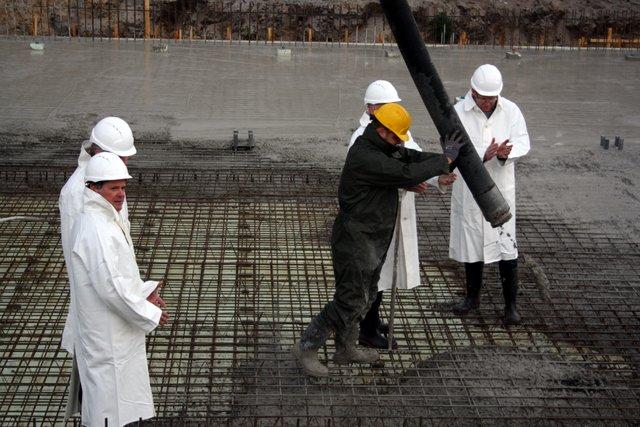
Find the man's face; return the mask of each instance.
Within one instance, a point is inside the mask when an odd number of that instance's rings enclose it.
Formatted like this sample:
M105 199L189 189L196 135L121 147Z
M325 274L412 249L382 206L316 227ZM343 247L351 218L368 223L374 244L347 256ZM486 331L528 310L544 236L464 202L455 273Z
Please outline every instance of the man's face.
M479 94L474 90L472 88L472 97L477 105L484 113L488 113L493 111L496 105L499 96L484 96Z
M382 106L386 104L382 103L379 103L377 104L367 104L367 112L370 116L373 115L374 112Z
M403 141L394 133L388 129L384 127L379 127L377 131L380 137L386 142L392 145L397 146L395 145L401 146L403 145Z
M96 192L110 202L118 212L120 212L124 203L125 197L126 180L122 180L106 181L100 187L96 184L91 184L90 189Z

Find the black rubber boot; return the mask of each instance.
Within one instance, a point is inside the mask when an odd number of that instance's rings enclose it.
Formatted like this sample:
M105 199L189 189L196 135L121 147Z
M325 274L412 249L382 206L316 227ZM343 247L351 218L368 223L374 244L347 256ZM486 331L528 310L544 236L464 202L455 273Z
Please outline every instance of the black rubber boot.
M477 262L475 263L465 263L466 296L463 302L458 304L453 307L453 313L457 315L467 315L471 310L475 309L479 306L480 298L480 293L482 285L482 278L484 262Z
M501 281L505 303L505 310L504 323L508 325L513 325L517 324L522 320L516 309L516 301L518 289L517 260L499 261L499 268Z
M383 334L388 332L388 325L383 324L380 318L379 309L382 301L383 291L378 291L371 307L363 319L360 323L360 331L358 339L358 343L362 346L379 349L388 349L388 343L387 339ZM392 348L397 348L397 343L394 338Z
M375 335L379 325L381 322L379 312L379 308L382 301L383 293L384 292L380 291L376 293L376 297L372 304L370 308L360 323L360 327L361 335L363 334L367 336Z
M377 331L374 335L364 335L360 333L358 341L359 344L365 347L386 350L388 349L388 340L386 336L381 333ZM398 347L397 340L396 342L395 337L392 342L392 349L397 349Z
M386 323L382 322L382 320L380 320L378 324L377 331L382 334L387 335L389 331L389 325Z

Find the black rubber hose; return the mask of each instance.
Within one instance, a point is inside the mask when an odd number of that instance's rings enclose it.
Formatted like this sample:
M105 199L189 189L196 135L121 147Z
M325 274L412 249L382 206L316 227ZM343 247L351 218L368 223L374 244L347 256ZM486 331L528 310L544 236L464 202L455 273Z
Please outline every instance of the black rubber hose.
M508 221L511 217L509 206L492 179L475 150L448 96L419 33L413 14L406 0L381 0L380 2L403 58L425 105L437 129L441 136L449 135L457 129L463 133L466 143L452 167L457 167L479 206L485 218L493 227L498 227Z

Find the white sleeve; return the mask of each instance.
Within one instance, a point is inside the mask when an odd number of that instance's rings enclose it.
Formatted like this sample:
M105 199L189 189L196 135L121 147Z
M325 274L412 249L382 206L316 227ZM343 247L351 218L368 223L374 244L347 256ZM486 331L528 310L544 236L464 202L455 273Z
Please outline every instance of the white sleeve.
M156 289L159 282L157 281L143 281L140 286L141 292L145 299Z
M146 300L142 293L135 289L136 284L126 280L116 272L114 272L108 262L104 261L90 270L91 282L100 298L113 310L129 322L136 325L146 333L150 332L158 326L161 316L162 310Z
M530 150L530 141L525 120L519 108L516 106L513 112L514 117L510 121L509 141L513 148L508 158L504 161L497 159L498 164L505 166L516 161L519 158L527 154Z
M80 258L89 272L91 284L101 300L115 312L123 318L148 333L158 326L162 312L162 310L146 300L146 296L141 292L140 283L131 280L121 275L113 264L113 257L104 256L106 252L99 236L95 236L95 240L89 249L86 239L73 250Z

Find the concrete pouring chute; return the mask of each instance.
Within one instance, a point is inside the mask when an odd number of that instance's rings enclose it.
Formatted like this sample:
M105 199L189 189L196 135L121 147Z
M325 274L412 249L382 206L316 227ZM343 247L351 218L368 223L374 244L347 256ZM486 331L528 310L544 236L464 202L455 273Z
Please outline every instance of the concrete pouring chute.
M381 0L381 4L404 60L425 105L440 135L444 137L457 131L462 133L467 143L463 146L457 160L451 165L457 167L479 206L485 218L493 227L497 227L507 222L511 217L510 208L489 174L475 150L451 103L436 69L431 61L426 47L421 38L412 12L406 0Z

